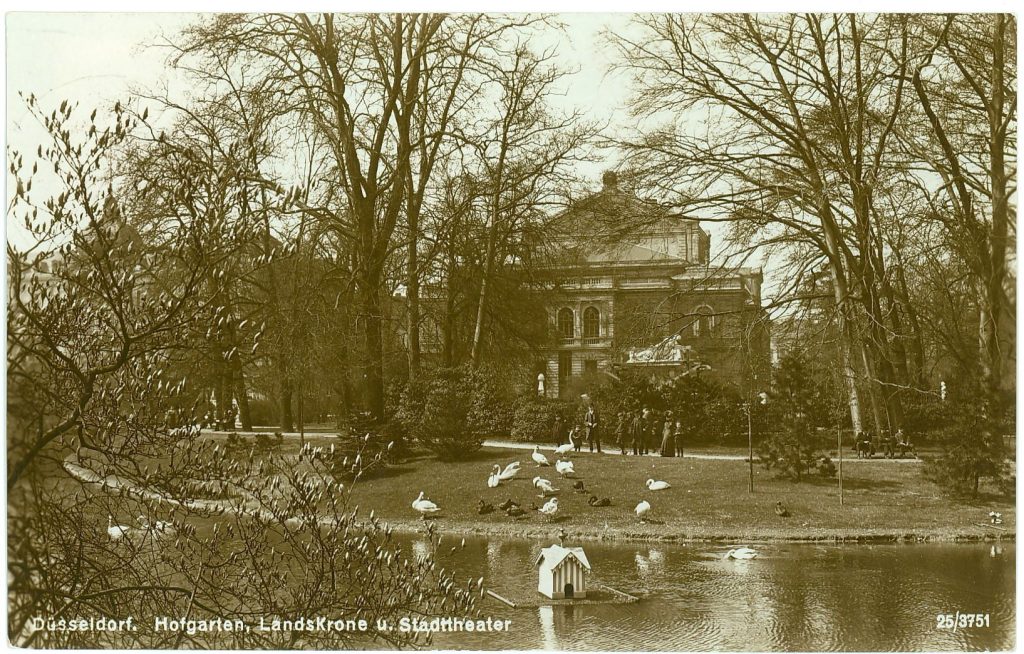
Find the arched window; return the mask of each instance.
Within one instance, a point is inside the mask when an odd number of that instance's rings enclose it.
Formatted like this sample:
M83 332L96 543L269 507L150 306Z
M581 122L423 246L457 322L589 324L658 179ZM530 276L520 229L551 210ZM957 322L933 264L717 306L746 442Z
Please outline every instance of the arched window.
M583 313L583 338L596 338L600 336L600 312L596 307L590 306L585 309Z
M558 311L557 321L558 323L558 331L562 338L571 339L575 337L575 316L573 311L568 308L563 308Z
M716 325L716 319L712 307L705 305L695 308L695 318L693 324L693 330L694 336L713 336Z

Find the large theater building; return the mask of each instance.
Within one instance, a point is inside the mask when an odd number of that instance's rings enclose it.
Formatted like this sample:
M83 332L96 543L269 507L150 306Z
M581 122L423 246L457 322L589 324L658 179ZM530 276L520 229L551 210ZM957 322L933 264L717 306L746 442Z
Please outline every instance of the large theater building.
M633 193L619 187L615 173L606 173L602 190L587 197L553 219L556 237L550 245L548 263L542 268L540 287L554 334L553 347L546 353L545 392L549 397L566 396L588 375L630 367L661 375L704 374L746 394L767 383L769 366L769 333L766 313L761 309L761 273L760 269L714 266L710 260L710 237L697 220L638 199Z

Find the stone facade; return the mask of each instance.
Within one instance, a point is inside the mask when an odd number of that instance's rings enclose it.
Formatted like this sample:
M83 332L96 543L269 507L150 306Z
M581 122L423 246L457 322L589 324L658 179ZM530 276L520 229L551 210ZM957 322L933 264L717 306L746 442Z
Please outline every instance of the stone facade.
M711 368L701 373L746 392L754 385L767 385L769 360L769 333L766 315L761 306L761 271L749 268L718 268L709 261L710 238L698 221L641 201L627 191L619 189L614 175L606 175L604 188L554 219L559 238L551 244L549 264L542 270L541 285L555 345L546 352L546 395L553 397L566 394L573 380L599 371L612 372L627 363L630 349L649 347L674 334L691 359Z

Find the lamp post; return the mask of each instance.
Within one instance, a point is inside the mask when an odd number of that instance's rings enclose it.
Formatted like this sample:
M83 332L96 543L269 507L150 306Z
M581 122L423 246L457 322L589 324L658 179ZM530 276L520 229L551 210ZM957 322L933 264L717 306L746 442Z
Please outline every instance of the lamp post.
M752 406L750 402L745 403L748 426L748 467L749 473L748 490L749 494L754 492L753 454L752 441Z
M748 493L754 493L754 470L753 457L752 434L752 410L753 402L747 401L744 406L747 417L748 429ZM768 401L768 395L764 392L759 392L757 396L761 405L766 405Z
M839 463L838 468L838 480L839 490L840 506L844 505L843 478L843 461L842 438L842 422L840 421L837 426L837 443L838 459Z

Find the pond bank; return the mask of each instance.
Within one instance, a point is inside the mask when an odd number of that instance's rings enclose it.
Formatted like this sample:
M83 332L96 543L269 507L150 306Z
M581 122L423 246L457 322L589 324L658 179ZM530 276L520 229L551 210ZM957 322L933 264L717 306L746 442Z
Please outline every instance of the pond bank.
M1015 541L1015 506L1004 501L989 500L968 505L952 503L914 469L904 466L862 467L846 478L845 506L840 506L834 482L794 483L771 478L758 469L754 494L747 493L747 465L737 461L644 460L605 457L576 462L588 492L572 493L573 479L561 479L549 468L524 467L520 477L492 489L486 486L486 476L492 463L503 464L517 452L497 450L470 461L446 463L424 458L390 466L381 476L359 481L351 487L351 504L360 506L363 516L371 510L400 533L422 533L430 522L438 534L556 540L561 529L573 541L706 542L731 543L776 542L874 543ZM94 483L107 492L127 492L143 499L158 499L153 492L93 471L69 457L63 467L80 481ZM561 487L559 514L551 521L529 508L544 502L529 480L539 474ZM516 521L497 510L484 516L476 513L479 500L495 505L514 498L527 512ZM427 522L419 519L409 506L420 490L443 508L440 514ZM203 499L186 502L188 507L203 512L234 512L234 501ZM647 524L639 523L632 509L642 498L654 506ZM645 478L670 480L671 488L653 493L644 487ZM591 507L586 500L590 493L611 498L611 507ZM987 524L990 509L1003 514L1002 530ZM773 510L776 502L784 502L790 515L781 518Z
M914 530L898 531L882 529L817 529L813 530L787 529L746 531L742 530L713 532L707 531L657 531L658 525L636 525L635 529L613 528L596 530L575 528L557 523L546 524L541 522L500 525L476 523L448 522L433 519L435 533L452 536L476 536L535 540L540 539L558 540L559 529L564 529L567 541L610 541L676 543L718 543L729 544L774 542L781 543L822 543L853 544L948 542L1015 542L1015 533L1011 531L983 530L979 527L974 531L936 531ZM407 534L426 533L422 520L387 520L394 531Z

